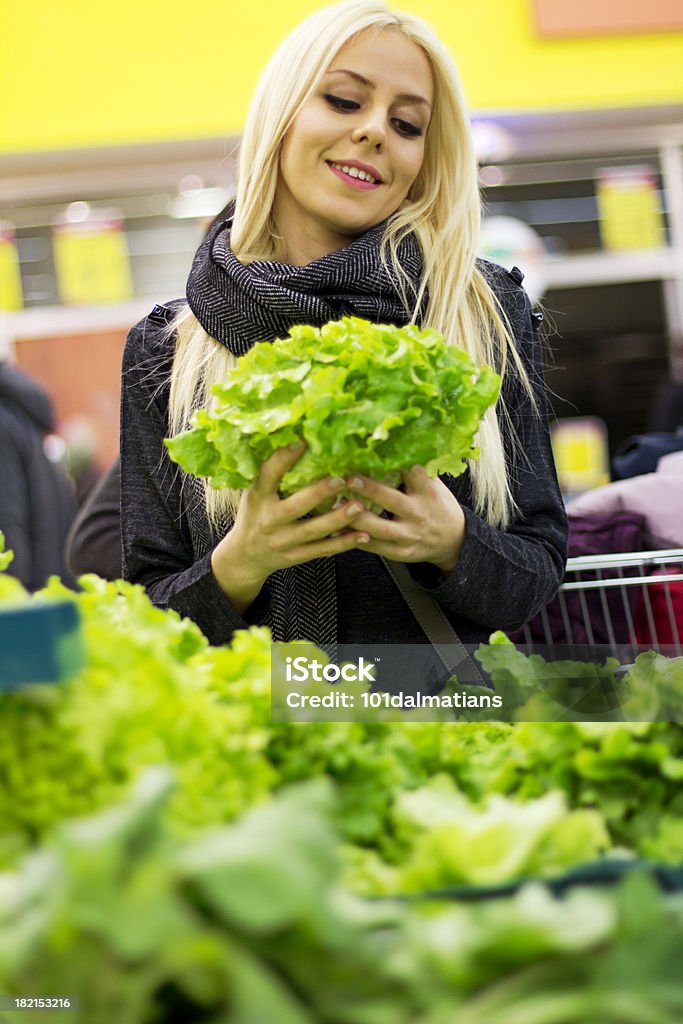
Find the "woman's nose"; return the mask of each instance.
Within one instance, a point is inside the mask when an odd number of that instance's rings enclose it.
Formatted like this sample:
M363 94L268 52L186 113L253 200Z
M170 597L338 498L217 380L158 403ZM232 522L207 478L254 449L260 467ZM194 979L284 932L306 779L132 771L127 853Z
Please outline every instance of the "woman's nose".
M373 146L380 148L385 140L385 130L378 120L369 120L363 124L357 127L352 133L352 141L355 143L368 143Z

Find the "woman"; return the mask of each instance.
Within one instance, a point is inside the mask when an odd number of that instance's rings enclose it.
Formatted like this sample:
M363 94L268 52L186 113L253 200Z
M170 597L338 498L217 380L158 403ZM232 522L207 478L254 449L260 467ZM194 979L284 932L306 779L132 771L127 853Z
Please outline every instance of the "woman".
M436 600L465 643L479 643L495 628L515 629L555 593L565 565L566 525L545 423L540 346L527 297L515 278L496 266L475 261L480 215L476 163L457 75L445 48L421 21L391 12L377 0L355 0L314 13L286 39L265 70L247 118L240 154L239 184L233 215L215 226L198 251L188 280L187 301L158 309L130 332L124 359L122 422L122 509L125 576L146 586L153 602L193 618L213 643L223 643L247 623L267 623L276 639L304 638L319 643L425 643L425 636L378 556L407 564L413 579ZM426 324L503 374L502 398L479 430L480 459L462 477L431 480L421 466L404 473L403 488L391 488L369 479L352 479L351 488L385 510L383 517L366 511L360 501L346 501L324 515L309 515L324 498L350 481L324 479L283 500L277 495L280 481L302 450L278 450L263 466L256 483L242 495L215 491L183 474L164 455L162 439L185 428L196 406L211 403L211 387L254 342L282 337L293 323L323 323L349 313L380 322Z

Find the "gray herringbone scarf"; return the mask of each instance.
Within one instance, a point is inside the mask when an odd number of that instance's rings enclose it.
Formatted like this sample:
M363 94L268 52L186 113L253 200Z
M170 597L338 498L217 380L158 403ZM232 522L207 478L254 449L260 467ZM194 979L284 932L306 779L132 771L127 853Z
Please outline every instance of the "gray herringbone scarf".
M273 261L257 261L243 266L230 249L231 218L214 225L195 256L187 284L187 302L205 331L237 356L245 354L254 343L284 337L293 325L303 323L317 326L350 314L378 323L406 324L410 317L396 284L380 259L380 247L386 224L378 225L343 249L333 252L301 268ZM337 613L335 560L327 557L273 573L266 584L270 594L269 624L275 640L304 639L315 643L334 656L337 639ZM400 261L416 293L423 266L419 247L413 236L406 237L399 246Z

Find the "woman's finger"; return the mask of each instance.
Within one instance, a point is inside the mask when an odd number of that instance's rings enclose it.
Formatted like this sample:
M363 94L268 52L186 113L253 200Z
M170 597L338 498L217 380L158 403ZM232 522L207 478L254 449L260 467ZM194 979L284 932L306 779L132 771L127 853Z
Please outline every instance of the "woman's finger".
M401 471L401 476L407 488L408 492L421 493L426 493L431 483L431 479L423 466L415 465L409 469Z
M397 544L405 543L407 539L406 532L406 526L402 520L393 520L382 517L364 509L353 521L354 528L368 533L372 540L381 541Z
M364 509L360 502L346 502L338 508L320 515L290 523L279 531L279 544L282 549L292 548L300 545L313 543L338 533L354 527L356 519Z
M405 551L401 546L388 541L374 538L365 533L365 536L368 536L368 540L361 545L362 550L375 555L395 561L406 563L416 560L406 555ZM359 530L358 533L365 532ZM420 561L423 559L415 559Z
M277 450L264 462L252 486L252 491L259 495L272 495L277 494L282 480L287 471L291 469L306 449L306 442L298 442Z
M356 548L365 549L369 543L369 539L366 533L353 531L342 533L335 537L330 536L318 541L310 543L298 548L294 548L290 554L293 564L302 564L317 558L334 556Z
M293 521L301 518L325 503L331 501L347 487L344 479L340 477L326 477L309 485L281 501L280 512L285 521Z
M379 482L369 477L356 474L347 478L347 488L353 493L369 501L373 504L399 517L405 517L409 515L411 506L410 499L398 489Z

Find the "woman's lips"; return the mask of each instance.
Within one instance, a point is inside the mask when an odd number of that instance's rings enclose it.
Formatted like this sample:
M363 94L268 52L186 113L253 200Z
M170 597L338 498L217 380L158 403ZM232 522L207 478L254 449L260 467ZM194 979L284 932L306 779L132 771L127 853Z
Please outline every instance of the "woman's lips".
M354 177L350 175L338 168L328 163L328 166L335 175L346 184L355 189L367 191L376 189L381 186L379 182L371 182Z

